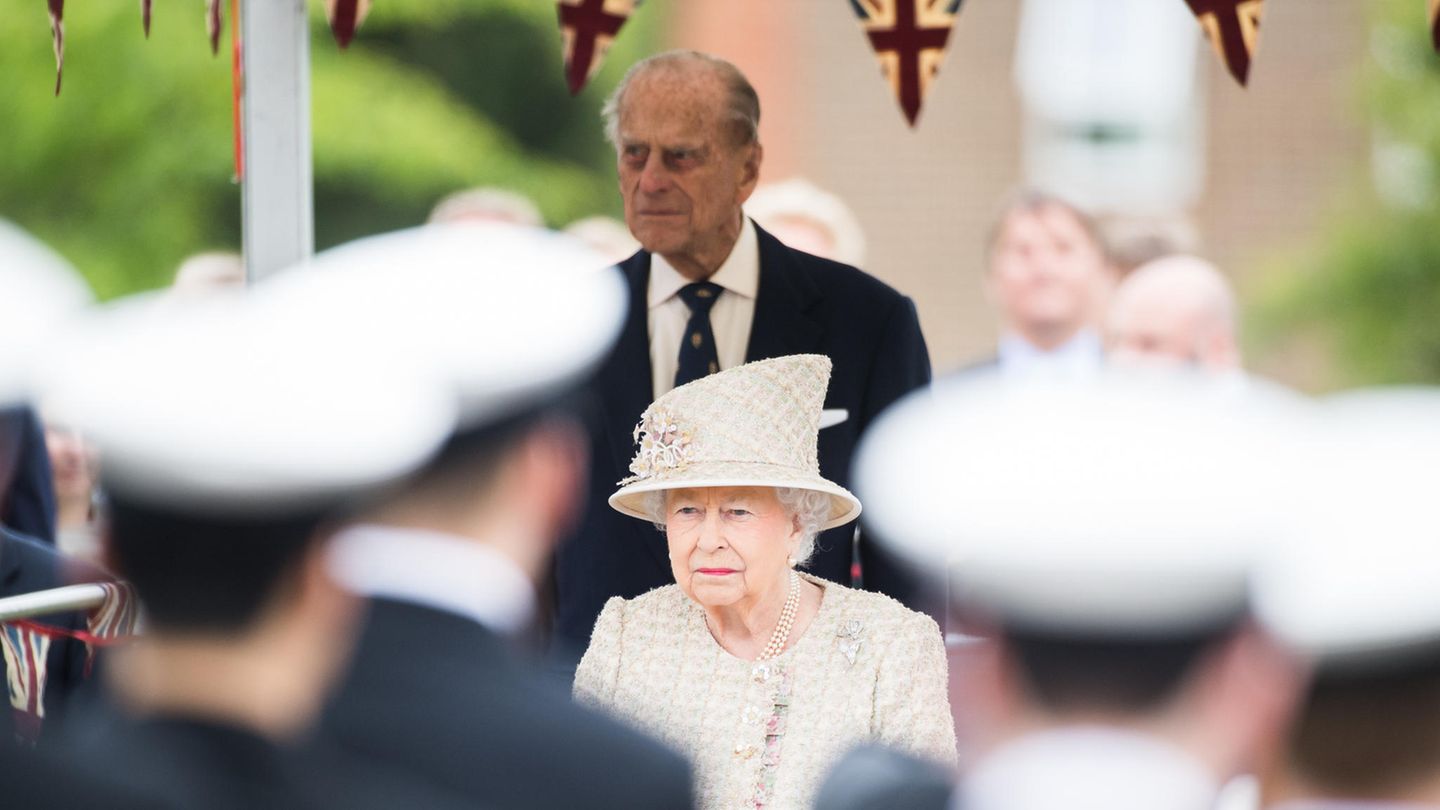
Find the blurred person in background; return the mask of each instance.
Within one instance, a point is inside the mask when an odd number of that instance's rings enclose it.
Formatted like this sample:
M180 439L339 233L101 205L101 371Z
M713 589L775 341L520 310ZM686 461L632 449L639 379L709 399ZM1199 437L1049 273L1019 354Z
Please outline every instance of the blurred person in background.
M613 484L628 475L635 421L650 402L679 385L743 363L797 353L825 354L835 363L826 408L846 418L819 435L820 473L843 487L848 480L851 451L871 421L886 405L930 381L929 358L913 301L862 271L788 248L746 216L742 208L760 178L763 150L758 140L760 100L744 75L731 63L702 53L678 51L653 56L631 68L606 105L606 133L615 146L620 190L628 226L644 248L620 264L628 284L630 311L621 338L592 383L590 490L583 525L560 549L556 567L556 655L562 667L572 667L589 641L596 618L610 597L634 597L672 581L662 538L650 527L612 512L606 504ZM849 585L856 552L853 524L823 533L807 570L827 580ZM862 538L857 548L865 588L914 602L915 580Z
M1185 217L1152 217L1128 215L1110 215L1100 218L1099 227L1111 261L1122 280L1140 266L1167 256L1196 254L1200 247L1200 239L1193 224Z
M21 404L0 408L0 524L20 534L51 545L55 542L57 509L50 458L46 448L43 428L34 410L27 405Z
M866 263L866 242L862 227L851 209L837 196L821 189L802 177L758 186L745 205L745 211L756 223L789 247L823 258L858 267Z
M831 363L820 355L797 355L758 361L702 378L662 395L642 416L640 446L628 477L609 501L614 510L664 529L674 583L634 599L612 598L605 606L575 680L576 697L623 717L686 752L696 766L701 808L809 807L827 769L853 744L875 740L949 767L955 760L955 737L947 698L944 644L936 621L889 598L798 573L823 528L852 521L861 506L851 493L820 476L814 447Z
M1056 196L1036 190L1024 190L1007 202L989 238L985 286L987 297L999 316L1001 331L995 357L974 368L993 368L1006 375L1032 375L1076 379L1094 376L1104 361L1098 325L1116 277L1095 221L1086 212Z
M113 649L105 672L108 702L67 724L65 758L75 769L173 808L277 808L429 806L428 789L389 775L380 764L351 767L335 759L301 758L295 746L310 729L326 693L349 655L359 606L326 573L327 524L341 507L415 469L441 441L453 423L454 398L433 378L375 355L344 354L262 316L242 299L226 299L202 308L106 309L84 322L40 359L39 393L55 415L90 436L107 461L101 476L110 500L105 552L111 567L133 585L146 612L142 638Z
M455 192L443 198L434 206L427 220L429 224L454 224L499 223L538 228L544 228L544 219L537 205L523 194L507 189L487 187L480 187Z
M238 252L214 251L196 254L186 258L177 269L172 287L173 291L186 294L201 294L221 290L241 289L247 285L247 275L242 256Z
M1433 476L1440 452L1440 390L1394 389L1343 394L1324 404L1319 427L1290 476L1297 530L1257 579L1258 612L1265 625L1298 654L1313 662L1313 672L1279 754L1261 775L1264 805L1275 810L1342 810L1346 808L1440 808L1440 588L1440 545L1435 542Z
M610 264L616 264L634 254L640 245L623 222L606 216L591 216L573 222L565 227L563 232L575 238L590 248Z
M352 662L324 714L319 740L354 761L382 763L484 808L626 807L682 810L691 805L690 771L681 757L602 714L578 707L521 656L520 640L535 617L536 583L547 573L555 543L575 522L585 467L584 436L571 412L570 394L610 346L623 318L626 297L617 271L564 235L493 224L481 226L429 226L367 239L321 254L303 271L268 282L259 300L285 310L293 322L309 323L319 307L335 313L322 327L329 338L363 352L426 366L456 393L460 425L418 474L356 512L336 536L328 564L332 578L365 601L364 622ZM545 299L547 318L536 318L527 303ZM372 326L382 320L394 327L379 333Z
M62 553L94 563L100 563L98 467L98 458L94 449L76 429L48 420L45 427L45 439L54 479L54 489L57 501L57 545Z
M1273 505L1260 495L1269 476L1267 437L1276 417L1222 413L1195 397L1192 383L1166 390L1104 381L1083 385L941 386L928 398L912 398L884 418L861 451L859 487L879 526L912 554L953 562L955 612L975 641L954 673L953 703L973 732L956 806L984 810L1212 808L1226 781L1263 760L1276 743L1302 676L1300 667L1252 622L1248 584L1266 540L1274 539ZM861 750L840 764L820 800L824 808L947 806L937 798L936 775L889 752ZM914 804L890 803L908 790Z
M1193 256L1166 256L1140 266L1120 284L1113 295L1106 321L1107 358L1111 364L1125 368L1193 369L1217 376L1238 375L1242 364L1237 332L1236 302L1233 289L1223 274L1213 264Z
M92 300L91 291L75 269L65 259L35 237L6 220L0 218L0 270L5 271L5 297L17 307L7 315L13 332L9 345L0 346L0 356L20 361L28 347L22 341L31 339L35 328L54 326L40 321L72 313ZM48 453L40 420L27 403L16 401L0 405L0 525L44 543L55 543L56 505ZM25 296L35 296L33 306L23 306Z
M53 532L54 506L49 464L39 424L28 404L27 375L37 350L52 331L82 310L91 301L88 288L69 264L27 234L0 219L0 367L0 406L7 417L0 425L0 491L6 499L5 526L0 528L0 599L69 585L70 563L49 541ZM13 755L15 746L49 746L86 681L89 670L89 649L77 636L87 627L85 617L75 610L0 624L0 664L4 677L4 710L0 712L0 759ZM18 530L15 525L43 535L47 542Z

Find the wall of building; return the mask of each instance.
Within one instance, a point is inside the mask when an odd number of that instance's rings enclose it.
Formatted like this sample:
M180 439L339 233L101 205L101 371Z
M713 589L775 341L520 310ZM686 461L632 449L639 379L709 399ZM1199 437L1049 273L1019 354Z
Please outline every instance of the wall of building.
M847 198L865 225L870 246L869 271L916 298L937 369L949 369L986 355L992 346L996 327L983 293L983 240L999 200L1022 180L1022 110L1012 79L1020 3L1015 0L967 0L952 36L948 59L928 99L917 130L909 130L855 18L843 0L673 0L671 44L714 52L736 62L753 79L762 98L767 180L803 175ZM1235 86L1207 48L1203 56L1208 178L1201 202L1193 213L1206 253L1235 276L1243 291L1266 258L1323 227L1326 213L1345 204L1338 192L1367 157L1367 133L1356 125L1353 70L1365 56L1364 5L1336 0L1269 0L1260 50L1247 91ZM1312 371L1288 367L1282 358L1265 370L1304 385Z

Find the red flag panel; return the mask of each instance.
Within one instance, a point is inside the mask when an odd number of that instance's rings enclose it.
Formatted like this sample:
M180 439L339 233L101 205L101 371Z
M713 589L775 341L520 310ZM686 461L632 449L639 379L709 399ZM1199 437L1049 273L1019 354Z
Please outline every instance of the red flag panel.
M962 4L961 0L851 0L851 6L860 19L871 45L910 125L915 126L925 97L943 61L951 28Z
M1259 43L1259 32L1264 0L1185 0L1197 18L1216 53L1239 84L1246 87L1251 63Z
M567 85L572 95L577 94L600 67L606 52L622 27L641 0L558 0L558 13L562 34Z

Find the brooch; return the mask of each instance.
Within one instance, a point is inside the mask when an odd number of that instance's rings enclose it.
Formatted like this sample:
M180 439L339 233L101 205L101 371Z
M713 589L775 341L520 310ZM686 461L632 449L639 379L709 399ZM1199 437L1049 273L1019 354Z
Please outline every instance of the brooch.
M662 410L647 410L633 431L632 438L640 446L630 466L630 471L638 478L647 478L666 470L681 468L688 462L691 448L691 435L682 430L672 417Z
M859 620L852 619L845 622L837 633L837 648L846 658L849 665L853 667L861 644L860 636L863 626Z

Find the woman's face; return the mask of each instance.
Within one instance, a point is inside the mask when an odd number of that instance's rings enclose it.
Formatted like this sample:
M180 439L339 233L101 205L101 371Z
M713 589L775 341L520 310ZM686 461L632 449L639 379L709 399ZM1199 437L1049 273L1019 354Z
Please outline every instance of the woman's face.
M771 487L716 487L675 490L667 494L665 523L673 576L683 592L704 608L715 608L756 601L787 582L788 559L801 538L798 526L779 501Z
M53 474L53 484L57 497L64 499L88 498L95 483L95 463L94 452L78 433L70 429L46 425L45 437Z

